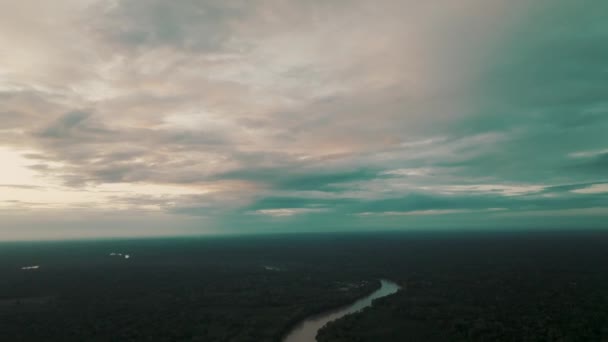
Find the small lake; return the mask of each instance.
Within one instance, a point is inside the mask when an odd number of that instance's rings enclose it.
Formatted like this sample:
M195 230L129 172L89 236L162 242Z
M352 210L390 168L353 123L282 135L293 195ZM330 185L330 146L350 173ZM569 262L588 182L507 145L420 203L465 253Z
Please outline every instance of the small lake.
M292 330L283 340L283 342L312 342L316 341L317 332L328 323L349 314L357 312L372 305L373 300L393 294L400 290L400 286L393 282L383 279L381 282L381 287L377 290L369 295L358 300L352 304L343 308L337 310L333 310L319 315L316 315L307 319L295 326Z

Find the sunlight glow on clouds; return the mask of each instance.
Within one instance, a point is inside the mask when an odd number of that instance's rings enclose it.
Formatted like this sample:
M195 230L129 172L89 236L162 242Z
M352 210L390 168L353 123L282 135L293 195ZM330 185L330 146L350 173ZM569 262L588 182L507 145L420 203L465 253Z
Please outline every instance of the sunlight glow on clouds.
M323 209L301 208L281 208L279 209L272 209L258 210L254 212L258 214L265 215L276 217L287 217L300 214L313 213L317 213L327 211L327 209Z
M31 163L19 153L15 151L6 148L2 148L0 151L0 160L2 160L2 185L30 185L35 186L38 182L40 185L40 181L35 178L36 173L28 167Z

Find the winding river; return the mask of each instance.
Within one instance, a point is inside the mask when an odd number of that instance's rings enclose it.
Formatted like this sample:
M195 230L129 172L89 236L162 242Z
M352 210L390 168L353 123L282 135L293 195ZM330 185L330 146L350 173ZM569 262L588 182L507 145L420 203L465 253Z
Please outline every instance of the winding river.
M373 300L390 295L397 292L401 287L392 281L382 279L380 288L369 295L358 300L350 305L340 309L330 311L308 318L294 327L291 331L283 340L283 342L315 342L317 333L320 329L328 323L349 314L357 312L372 305Z

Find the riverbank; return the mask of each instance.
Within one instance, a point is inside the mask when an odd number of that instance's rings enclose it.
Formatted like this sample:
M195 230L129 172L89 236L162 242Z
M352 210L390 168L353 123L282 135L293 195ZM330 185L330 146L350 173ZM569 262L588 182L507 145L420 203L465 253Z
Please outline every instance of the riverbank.
M295 326L283 340L283 342L312 342L316 341L316 336L319 330L328 323L336 320L350 314L356 313L372 305L374 300L380 298L393 294L402 289L399 285L389 280L381 279L379 288L370 294L361 298L349 305L344 307L328 311L324 313L310 317Z

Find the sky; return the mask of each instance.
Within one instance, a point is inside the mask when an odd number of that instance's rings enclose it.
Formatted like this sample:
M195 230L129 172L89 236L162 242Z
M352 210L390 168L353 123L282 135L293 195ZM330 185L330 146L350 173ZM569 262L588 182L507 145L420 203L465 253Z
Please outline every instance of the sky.
M92 0L18 1L0 0L0 240L60 239L104 237L388 230L456 230L608 228L608 89L608 2L601 0L429 0L309 0Z

